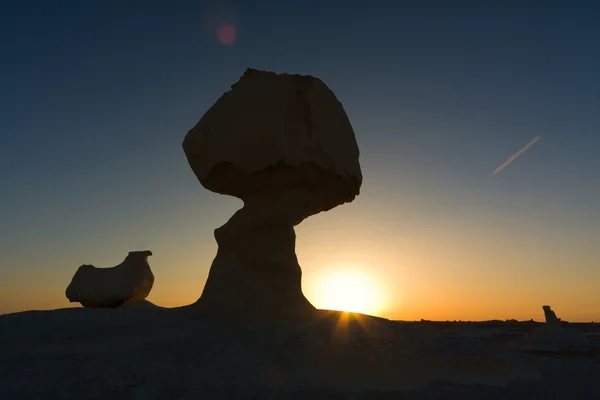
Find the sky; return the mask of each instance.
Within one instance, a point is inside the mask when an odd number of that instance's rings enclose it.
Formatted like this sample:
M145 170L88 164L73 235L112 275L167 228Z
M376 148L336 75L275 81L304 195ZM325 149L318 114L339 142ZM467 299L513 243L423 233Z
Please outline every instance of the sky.
M156 281L148 300L168 308L194 302L200 295L217 248L213 234L242 204L240 200L209 192L200 185L189 166L181 147L185 134L247 68L314 75L323 80L342 102L356 133L364 179L360 194L353 202L309 218L297 226L297 255L303 271L303 291L317 307L324 307L340 284L322 285L336 274L358 274L371 283L378 302L368 311L388 318L410 320L543 319L542 305L550 304L560 318L573 321L600 321L600 77L600 5L595 2L515 1L492 2L476 1L230 1L23 1L0 3L0 313L73 306L63 293L78 265L115 266L131 251L150 249L155 254L149 259ZM533 141L524 151L497 172L498 168Z

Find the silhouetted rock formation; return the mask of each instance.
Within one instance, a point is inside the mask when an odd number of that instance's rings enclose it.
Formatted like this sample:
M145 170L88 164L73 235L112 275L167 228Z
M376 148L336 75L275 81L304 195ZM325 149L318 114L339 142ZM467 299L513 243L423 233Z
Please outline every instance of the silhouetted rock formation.
M550 306L543 306L546 322L545 324L533 330L522 338L516 339L510 342L509 346L522 350L533 351L555 352L562 351L583 351L591 349L593 345L592 341L585 336L574 330L563 327L561 321L551 309Z
M555 313L551 308L550 306L544 304L543 308L545 317L545 323L554 326L561 326L561 320L557 317Z
M212 106L184 139L183 146L188 162L202 185L208 190L241 198L245 205L224 225L214 231L219 248L201 297L194 306L206 312L230 316L298 316L314 310L301 291L301 270L295 254L295 226L307 217L351 201L359 194L362 178L359 162L359 152L353 129L341 104L330 89L319 79L309 76L279 74L248 69L239 81Z
M115 308L126 302L145 299L149 295L155 279L148 263L147 257L152 255L152 251L131 251L122 263L112 268L97 268L92 265L83 265L79 267L66 290L66 296L70 302L80 302L84 307L105 308Z

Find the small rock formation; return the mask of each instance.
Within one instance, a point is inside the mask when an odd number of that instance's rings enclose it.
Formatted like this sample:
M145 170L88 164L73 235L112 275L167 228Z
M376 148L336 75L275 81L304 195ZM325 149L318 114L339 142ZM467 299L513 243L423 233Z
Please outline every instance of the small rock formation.
M509 346L520 350L531 351L551 352L572 351L585 351L590 350L593 346L592 341L582 334L572 329L563 327L561 321L548 305L543 306L546 323L540 327L534 329L524 337L516 339L510 342Z
M80 302L84 307L103 308L116 308L127 302L144 299L149 295L155 279L148 263L147 257L152 255L151 250L130 252L123 262L115 267L107 268L97 268L92 265L83 265L79 267L66 290L66 296L70 302Z
M351 201L359 194L362 178L359 162L359 152L353 129L343 107L334 94L320 79L310 76L279 74L248 69L237 83L214 104L187 134L183 142L183 148L191 168L202 185L210 191L240 198L245 205L224 225L214 231L219 248L201 297L193 306L207 313L230 317L237 316L283 317L309 314L315 309L303 295L301 288L301 270L295 254L295 226L307 217Z
M561 320L557 317L555 313L551 308L550 306L544 304L543 308L546 324L559 327L561 326Z

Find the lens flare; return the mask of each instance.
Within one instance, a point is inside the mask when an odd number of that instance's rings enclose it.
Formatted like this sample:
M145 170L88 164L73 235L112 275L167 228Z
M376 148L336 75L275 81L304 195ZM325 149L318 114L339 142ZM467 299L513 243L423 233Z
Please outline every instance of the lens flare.
M218 39L221 44L229 46L234 44L237 38L237 34L236 29L234 25L229 23L224 23L219 26L217 31L217 35Z

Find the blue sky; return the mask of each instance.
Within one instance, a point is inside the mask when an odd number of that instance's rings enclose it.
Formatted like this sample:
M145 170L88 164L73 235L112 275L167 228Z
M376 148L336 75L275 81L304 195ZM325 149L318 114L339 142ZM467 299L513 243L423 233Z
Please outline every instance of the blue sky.
M228 2L146 1L10 1L0 5L0 184L2 188L0 224L0 285L14 290L0 298L0 311L63 305L63 290L78 264L115 265L130 249L151 248L156 254L157 283L154 292L163 300L184 281L198 280L190 298L199 296L215 248L212 230L226 221L241 202L205 191L194 177L181 148L182 137L248 67L318 76L336 93L350 117L359 143L364 179L362 194L354 203L309 219L298 228L300 260L320 252L310 239L341 225L355 231L352 241L379 236L390 248L422 246L435 254L438 235L465 238L451 247L463 249L469 261L454 260L447 270L486 271L477 285L493 285L493 271L504 269L517 277L531 267L531 284L543 271L553 287L565 285L582 300L564 307L583 308L600 319L600 303L578 285L599 280L600 206L600 23L600 6L594 2L442 1L403 2L293 1ZM220 45L209 21L234 23L239 34L233 46ZM491 171L539 134L543 139L495 177ZM53 299L29 302L27 293L42 292L31 280L46 282ZM515 260L492 266L487 262L496 252L529 259L526 267ZM413 255L414 264L402 267L407 271L424 271L425 260ZM388 265L372 267L385 274L396 273L395 260ZM374 223L370 235L354 227L366 220ZM427 271L434 276L445 262L441 257ZM306 261L305 274L318 269L317 261ZM410 313L398 306L388 313ZM463 312L458 305L443 314ZM158 277L172 285L161 289ZM201 271L191 277L185 274L192 268ZM192 266L197 255L202 266ZM323 237L336 243L334 234Z

